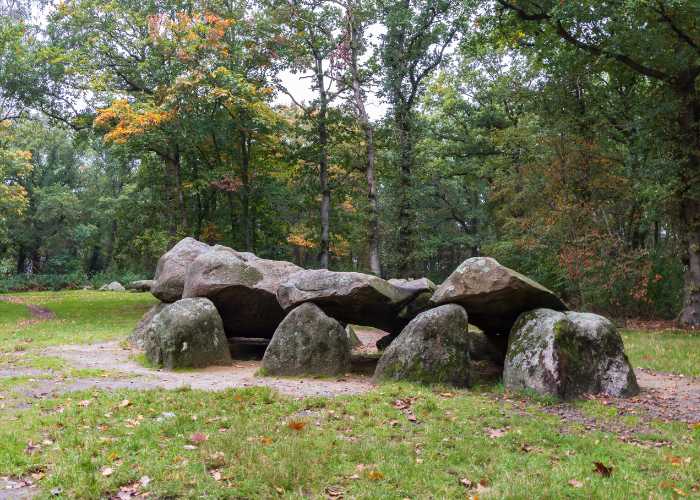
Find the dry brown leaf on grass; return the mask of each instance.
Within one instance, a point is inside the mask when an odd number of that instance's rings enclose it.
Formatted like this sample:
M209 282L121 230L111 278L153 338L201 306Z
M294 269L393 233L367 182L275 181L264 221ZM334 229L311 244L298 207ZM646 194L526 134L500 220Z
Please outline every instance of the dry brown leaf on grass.
M339 499L343 497L344 493L344 491L338 486L327 486L324 491L329 498Z
M384 478L384 474L380 471L372 470L367 473L368 478L371 480L375 481L380 480Z
M131 403L128 399L124 399L119 403L119 407L121 408L125 408L131 405Z
M502 437L507 433L507 429L500 429L486 428L485 430L488 436L492 439L496 439Z
M575 488L581 488L584 486L582 482L575 479L572 479L568 481L568 483L569 485Z
M105 477L111 476L113 474L114 470L113 468L109 467L103 467L101 470L101 475Z
M300 431L304 429L306 425L306 423L302 421L290 421L287 425L290 429L296 431Z
M610 477L613 471L613 467L611 466L607 466L600 462L594 462L595 467L594 471L604 477Z

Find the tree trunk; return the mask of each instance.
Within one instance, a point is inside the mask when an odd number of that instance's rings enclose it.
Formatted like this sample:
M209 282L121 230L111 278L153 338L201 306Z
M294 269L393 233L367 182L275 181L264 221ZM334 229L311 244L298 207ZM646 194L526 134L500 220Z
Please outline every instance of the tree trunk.
M398 271L399 277L406 278L412 277L415 270L413 246L413 219L411 199L411 181L413 158L413 146L411 134L411 126L409 112L405 109L400 109L396 115L396 124L399 135L399 220L398 249L400 257Z
M321 235L319 259L319 263L321 268L327 269L329 265L330 227L331 193L329 183L327 143L328 145L327 112L328 100L325 87L325 81L321 56L315 55L315 73L319 94L319 111L317 119L319 154L319 172L320 188L322 197L320 213L321 225Z
M181 174L181 162L179 152L175 152L173 156L168 156L165 160L168 174L171 178L173 183L173 188L174 198L176 199L178 216L179 216L180 226L179 230L186 232L188 231L188 224L187 213L182 185Z
M679 322L684 326L690 328L700 328L700 202L696 201L686 201L683 208L686 231L687 248L685 280L685 292L683 308L679 316Z
M358 66L359 45L361 36L360 29L356 24L352 11L349 7L347 13L348 17L349 31L351 35L351 62L350 66L352 79L353 94L359 121L365 136L367 161L366 166L367 192L369 208L368 233L368 254L369 266L372 273L378 276L382 276L380 256L379 214L375 176L375 150L373 138L373 129L367 113L361 88L361 83Z
M249 183L250 153L250 140L247 134L241 130L240 135L241 161L241 175L242 187L241 192L242 212L245 246L245 251L252 251L253 247L252 236L252 228L250 210L250 188Z
M700 328L700 96L695 90L695 84L693 80L686 88L687 93L682 98L683 103L679 120L682 133L682 146L686 148L685 168L681 174L683 182L683 191L681 201L681 218L684 228L684 242L686 246L686 254L683 259L686 266L685 277L684 305L679 315L678 320L682 326L695 329Z

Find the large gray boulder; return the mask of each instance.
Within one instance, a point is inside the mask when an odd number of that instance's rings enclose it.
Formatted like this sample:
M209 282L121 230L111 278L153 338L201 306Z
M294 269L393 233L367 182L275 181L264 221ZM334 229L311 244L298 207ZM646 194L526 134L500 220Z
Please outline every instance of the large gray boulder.
M507 389L529 389L541 394L552 395L565 399L571 399L586 394L605 394L618 397L625 397L637 394L639 390L634 372L625 354L622 340L614 325L605 318L594 314L571 312L560 312L547 309L539 309L520 315L511 333L504 367L503 380Z
M183 298L206 297L213 302L221 315L227 335L237 337L247 337L270 338L285 315L276 295L279 284L301 268L289 262L260 259L251 254L237 252L227 247L218 246L201 255L190 264L185 277Z
M265 352L262 362L263 372L267 375L342 375L350 369L350 345L348 337L342 325L334 319L329 317L318 307L311 303L305 303L291 311L278 326Z
M179 300L182 296L184 285L186 271L189 266L196 258L205 253L211 251L211 247L190 237L186 237L178 243L171 249L160 257L157 266L151 292L156 297L163 302L171 303Z
M470 343L467 335L468 321L467 314L463 307L453 304L449 304L425 311L412 320L386 350L378 362L374 376L375 380L405 380L428 384L443 383L459 386L468 386L470 382Z
M374 327L391 332L398 332L409 321L399 319L398 314L403 305L412 299L416 294L415 290L407 288L399 288L376 276L352 272L337 272L325 270L304 270L292 275L281 284L277 292L277 300L284 310L289 310L304 302L312 302L322 309L326 314L342 322Z
M143 350L145 347L145 341L149 326L157 314L160 313L167 304L163 303L158 303L152 307L142 316L137 325L131 333L128 338L129 343L139 349Z
M495 259L487 257L478 257L465 260L437 289L430 300L435 305L454 303L462 305L468 312L470 321L488 334L508 334L519 315L524 312L539 308L547 308L557 310L566 310L567 306L552 292L540 284L517 272L499 264Z
M168 369L181 368L197 368L215 365L230 365L231 359L228 342L224 333L222 321L213 303L204 297L195 299L184 299L165 306L151 321L146 332L144 343L147 358L154 364Z
M117 281L113 281L112 283L106 284L99 288L99 291L125 291L126 289Z
M125 288L128 290L135 292L150 292L155 280L138 280L128 283Z

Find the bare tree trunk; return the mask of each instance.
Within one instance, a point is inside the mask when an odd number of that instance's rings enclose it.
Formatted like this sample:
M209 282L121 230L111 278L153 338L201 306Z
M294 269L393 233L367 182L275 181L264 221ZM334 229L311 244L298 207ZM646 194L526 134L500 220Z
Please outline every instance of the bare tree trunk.
M252 227L250 209L250 187L249 183L250 155L250 140L247 134L243 131L240 132L241 162L241 175L242 187L241 191L242 211L245 246L245 251L252 251L253 247L252 234Z
M165 158L168 174L171 178L173 183L173 190L177 205L177 209L180 222L180 230L187 232L188 230L188 224L187 213L182 185L181 174L181 164L179 152L175 152L173 155Z
M350 44L351 56L350 66L352 79L353 94L359 121L365 136L367 162L366 166L367 192L369 207L368 236L368 253L370 270L377 276L381 276L379 220L379 214L375 176L375 150L373 138L373 128L370 122L366 109L362 92L358 64L358 57L360 50L361 31L354 17L352 8L348 6L347 11L349 29L351 40Z
M407 278L413 277L415 271L413 245L413 219L411 197L411 181L413 158L413 146L410 127L410 117L406 109L400 109L396 115L396 123L399 136L399 218L398 251L400 255L398 273L400 277Z
M327 114L328 98L325 87L325 81L322 63L322 57L315 53L315 72L316 80L319 92L319 111L317 119L319 155L319 172L320 188L322 197L320 213L321 225L321 235L319 259L320 268L328 269L329 263L331 195L328 170L328 143Z

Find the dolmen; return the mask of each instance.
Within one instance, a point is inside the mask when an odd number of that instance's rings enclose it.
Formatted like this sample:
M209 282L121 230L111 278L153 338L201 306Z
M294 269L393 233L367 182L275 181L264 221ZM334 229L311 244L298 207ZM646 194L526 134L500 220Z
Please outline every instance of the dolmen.
M220 245L211 246L186 237L160 258L150 290L161 302L146 313L129 339L156 365L172 368L230 364L230 347L253 340L267 344L260 371L267 375L341 375L350 370L351 351L359 342L351 325L369 326L388 332L377 344L381 354L374 375L375 382L398 380L469 387L477 364L488 363L502 373L506 389L527 390L568 400L592 393L628 397L640 391L619 334L609 319L593 314L572 312L556 294L531 279L485 256L466 259L440 286L425 278L388 280L362 273L304 269L289 262L265 259Z

